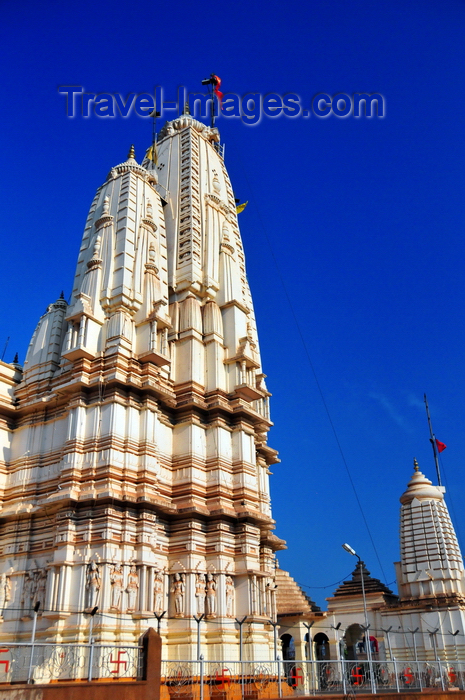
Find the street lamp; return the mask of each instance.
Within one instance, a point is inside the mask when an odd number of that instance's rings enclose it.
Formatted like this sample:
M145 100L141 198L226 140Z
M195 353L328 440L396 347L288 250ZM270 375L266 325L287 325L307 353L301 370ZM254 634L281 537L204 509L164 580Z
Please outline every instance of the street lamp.
M361 557L356 552L349 544L345 543L342 546L345 551L352 555L357 557L360 567L361 580L365 622L365 642L367 653L367 657L370 670L370 677L372 692L376 694L376 687L374 678L372 660L368 618L366 600L363 569Z

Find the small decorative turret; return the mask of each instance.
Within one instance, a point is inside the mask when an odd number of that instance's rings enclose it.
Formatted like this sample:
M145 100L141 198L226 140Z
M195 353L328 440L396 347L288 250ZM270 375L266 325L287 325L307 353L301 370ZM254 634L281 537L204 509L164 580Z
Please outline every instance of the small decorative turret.
M19 356L17 352L16 351L13 362L11 363L14 367L17 370L21 372L23 371L23 367L22 366L19 362Z

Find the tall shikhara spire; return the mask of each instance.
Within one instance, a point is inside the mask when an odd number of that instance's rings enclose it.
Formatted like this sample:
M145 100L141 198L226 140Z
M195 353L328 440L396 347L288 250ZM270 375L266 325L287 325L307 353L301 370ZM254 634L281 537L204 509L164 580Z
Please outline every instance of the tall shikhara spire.
M252 624L249 651L259 658L272 651L273 641L267 620L276 618L274 551L285 546L273 533L268 483L269 465L277 461L276 452L266 445L270 425L268 400L233 193L221 154L218 132L185 114L165 126L158 139L158 169L148 160L139 166L132 148L126 161L112 168L105 183L97 191L86 222L69 306L62 297L50 305L40 320L29 347L23 370L1 362L4 391L0 403L5 438L3 451L0 573L6 573L11 590L0 627L0 638L8 639L29 631L31 607L40 599L42 612L37 634L48 639L86 639L88 620L83 611L99 606L93 632L103 640L138 638L157 614L167 611L161 626L170 655L179 659L195 656L196 615L203 613L212 624L205 628L204 648L212 658L237 657L238 634L233 618L247 616Z
M400 526L401 544L401 560L396 566L400 600L433 598L441 600L457 598L463 600L465 593L465 579L462 555L444 498L444 486L434 486L419 469L418 464L415 460L415 470L406 490L400 499L402 505Z

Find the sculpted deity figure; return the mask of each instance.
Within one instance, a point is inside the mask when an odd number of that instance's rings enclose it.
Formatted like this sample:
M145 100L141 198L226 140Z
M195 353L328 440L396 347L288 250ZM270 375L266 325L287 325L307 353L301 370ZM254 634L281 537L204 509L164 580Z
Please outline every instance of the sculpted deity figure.
M30 572L31 583L30 604L33 608L37 601L37 594L39 579L39 570L34 570Z
M97 604L97 602L101 585L101 580L99 568L95 561L91 561L87 567L86 587L87 589L87 608L94 608Z
M184 617L184 607L185 579L184 574L175 573L173 581L171 588L171 592L174 598L175 612L175 617Z
M235 589L234 582L231 576L227 575L225 580L226 600L226 616L232 618L234 617L234 611Z
M34 583L33 587L32 608L36 605L39 601L41 605L41 609L43 609L45 605L46 588L48 571L45 568L43 569L39 569L34 572Z
M139 586L139 576L137 572L136 566L133 564L130 569L130 572L128 576L128 582L126 590L128 594L128 612L136 610L136 604L137 594Z
M195 594L197 602L197 613L201 614L205 613L206 586L205 575L202 573L198 573L196 576L196 587Z
M216 582L212 574L208 572L207 576L206 589L206 610L207 616L214 617L216 616Z
M154 612L160 615L163 611L163 575L160 571L156 571L154 575Z
M11 582L9 577L4 573L0 577L0 616L6 604L10 599L11 597Z
M111 608L121 611L122 594L124 589L123 577L123 573L121 565L113 565L110 574L110 580L112 588L111 597Z
M22 593L21 598L21 606L25 612L30 610L32 606L33 589L34 581L34 577L32 572L26 572L25 574Z

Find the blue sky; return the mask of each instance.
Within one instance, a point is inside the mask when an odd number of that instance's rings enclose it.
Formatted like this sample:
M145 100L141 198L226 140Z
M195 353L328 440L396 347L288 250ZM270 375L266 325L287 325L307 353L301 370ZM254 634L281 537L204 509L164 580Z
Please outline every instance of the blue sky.
M2 222L0 353L10 335L5 361L11 361L18 350L21 362L39 316L63 289L69 296L85 218L95 191L113 165L123 161L132 142L140 160L151 139L151 124L135 115L125 119L67 118L60 85L82 85L88 92L152 92L156 84L174 95L179 84L194 92L212 71L222 78L225 92L298 93L307 106L317 93L380 92L386 100L385 118L265 118L256 127L223 117L218 122L236 195L249 203L240 220L260 336L263 364L273 396L270 444L279 450L282 463L273 467L272 498L278 533L290 546L278 559L321 605L356 563L340 546L346 540L361 554L372 574L391 584L395 577L392 562L398 559L399 498L411 475L414 456L430 479L435 476L422 395L427 392L436 435L449 446L442 456L449 508L464 547L465 515L460 507L465 480L464 330L465 92L463 87L465 5L457 0L316 1L207 3L98 2L7 2L2 3L1 41L8 68L2 75L2 131L1 210ZM344 455L344 463L316 381L316 376Z

